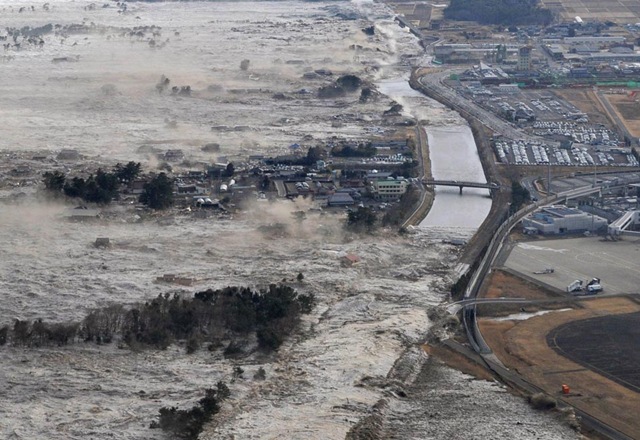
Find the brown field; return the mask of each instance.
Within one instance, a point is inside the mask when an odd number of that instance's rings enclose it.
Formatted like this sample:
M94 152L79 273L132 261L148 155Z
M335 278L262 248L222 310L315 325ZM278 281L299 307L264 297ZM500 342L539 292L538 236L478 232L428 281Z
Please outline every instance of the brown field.
M610 128L615 129L615 124L608 119L606 111L597 99L593 91L589 89L564 89L562 90L556 90L555 93L562 99L566 100L588 115L590 123L595 124L602 124Z
M580 16L584 21L611 21L617 23L634 23L639 21L640 13L640 2L636 0L609 0L605 2L593 0L542 0L542 6L547 8L558 14L563 20L573 20L576 16Z
M568 403L592 415L631 437L636 439L640 430L640 420L637 416L637 408L640 408L640 394L613 381L572 361L550 348L547 342L547 335L555 328L566 323L606 315L621 315L640 311L640 304L624 296L616 298L599 298L581 302L581 307L566 311L558 311L521 321L493 321L489 319L481 319L479 323L482 334L498 358L509 368L517 372L528 381L545 390L551 395ZM560 391L563 384L567 384L571 389L571 394L563 395ZM590 350L603 350L602 356L615 356L605 351L605 347L590 347ZM528 293L521 284L518 288L521 297ZM535 294L535 288L531 293Z
M387 3L396 13L404 15L406 19L419 28L428 28L431 20L432 8L431 6L425 3L411 1L405 2L399 2L396 1Z
M614 95L605 95L606 98L611 104L629 132L635 137L640 137L640 96L630 97L626 94L618 94Z

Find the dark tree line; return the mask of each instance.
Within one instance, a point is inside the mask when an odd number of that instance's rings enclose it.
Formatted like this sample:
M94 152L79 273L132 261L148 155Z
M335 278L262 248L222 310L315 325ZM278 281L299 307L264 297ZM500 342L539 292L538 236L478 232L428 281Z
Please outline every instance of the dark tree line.
M549 25L553 20L553 13L548 9L544 9L539 6L539 0L451 0L449 6L444 9L444 15L446 19L466 21L475 21L484 24L517 25Z
M68 197L81 199L87 202L105 205L119 198L121 184L129 185L141 174L141 164L131 161L124 165L118 163L110 173L99 169L87 178L77 177L69 178L61 171L47 172L43 173L43 182L47 190L54 194L63 194ZM153 209L165 209L173 205L173 180L164 173L160 173L145 184L143 191L138 200Z
M345 226L347 230L360 233L365 232L370 233L374 232L377 227L378 220L376 214L371 208L365 207L358 207L358 209L354 211L349 211Z
M63 173L59 171L47 172L43 173L43 182L47 190L54 193L62 193L68 197L79 198L87 202L102 204L108 204L113 200L118 198L121 183L130 184L140 173L141 167L140 163L130 162L125 165L118 163L111 172L98 169L95 174L91 174L88 178L74 177L70 179Z
M224 382L219 381L215 388L205 390L205 397L199 400L198 403L189 410L181 410L175 407L164 407L159 410L159 420L152 422L150 427L153 429L159 428L172 435L172 438L191 440L196 440L203 429L205 424L211 420L213 416L219 412L221 408L221 403L230 396L230 390Z
M376 148L372 146L370 142L366 143L362 143L354 146L346 144L342 144L334 146L331 151L331 155L338 157L371 157L375 156L377 152Z
M187 351L193 352L204 342L219 344L222 340L229 339L234 343L236 338L245 338L251 334L256 334L260 349L276 350L298 324L301 315L311 312L314 301L314 295L299 294L290 286L271 284L268 288L260 290L237 286L214 290L210 289L196 293L193 298L184 298L177 294L165 294L131 309L116 305L91 311L80 323L47 323L41 320L31 321L16 320L13 327L7 326L0 328L0 346L10 341L16 346L35 347L69 344L77 340L91 341L101 344L119 340L132 347L149 347L164 349L177 340L187 340Z
M323 159L324 155L324 151L321 147L318 146L314 147L310 147L304 157L298 157L294 158L290 157L281 157L269 158L264 161L268 165L284 164L289 165L297 165L309 167L312 167L316 165L317 161Z
M115 173L104 172L102 169L98 169L95 175L91 175L86 179L77 177L65 182L63 189L64 194L69 197L75 198L79 198L87 202L101 204L109 204L113 199L117 199L119 195L119 189L120 183Z

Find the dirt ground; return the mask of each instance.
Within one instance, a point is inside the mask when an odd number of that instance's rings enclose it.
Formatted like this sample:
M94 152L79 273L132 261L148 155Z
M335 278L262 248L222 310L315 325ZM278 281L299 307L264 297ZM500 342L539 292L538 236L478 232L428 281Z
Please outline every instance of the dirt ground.
M574 17L579 16L586 21L610 21L618 23L633 23L637 22L639 16L636 2L624 2L620 0L613 0L605 2L592 2L585 0L562 0L558 1L552 0L542 0L542 6L549 9L556 14L560 16L563 20L572 21Z
M607 423L630 437L636 437L640 430L640 421L637 417L637 410L640 406L640 395L560 355L547 345L547 334L560 325L577 320L581 320L606 315L626 314L640 311L638 303L626 297L600 298L582 302L582 308L559 311L521 321L496 321L489 319L480 319L480 328L483 335L498 357L507 367L516 371L528 381L547 391L551 395L564 401ZM560 392L562 384L567 384L571 390L570 394L563 396Z
M433 7L425 3L419 2L388 2L387 4L393 8L395 12L402 14L413 24L421 28L428 28L430 23Z
M520 298L525 297L531 299L548 299L554 297L545 290L533 284L513 275L501 270L494 270L490 275L488 286L489 286L481 296L484 298L498 298L502 297L513 298Z
M489 380L494 380L493 376L486 368L471 360L465 356L451 349L444 345L438 344L426 344L421 347L428 354L434 356L448 366L456 369L466 374L473 376L478 379Z
M589 89L563 89L561 90L556 90L555 94L574 105L581 111L588 115L590 123L595 124L602 124L610 128L614 127L614 124L607 117L607 112L598 101L593 91Z
M626 94L617 94L613 95L605 95L606 99L611 103L618 116L632 135L636 137L640 137L640 103L637 97L630 97Z

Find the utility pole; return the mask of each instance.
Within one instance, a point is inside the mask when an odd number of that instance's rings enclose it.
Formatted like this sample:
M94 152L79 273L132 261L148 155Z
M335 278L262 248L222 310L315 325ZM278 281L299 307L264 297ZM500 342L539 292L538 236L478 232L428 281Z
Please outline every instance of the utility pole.
M550 197L551 193L551 181L550 172L551 162L549 159L548 164L547 183L547 197Z

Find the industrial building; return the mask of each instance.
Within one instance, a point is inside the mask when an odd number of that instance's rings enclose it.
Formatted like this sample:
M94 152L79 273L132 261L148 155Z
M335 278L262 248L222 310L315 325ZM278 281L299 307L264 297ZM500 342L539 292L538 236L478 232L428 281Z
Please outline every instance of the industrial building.
M455 64L456 63L476 63L486 59L495 60L499 57L504 58L510 55L517 53L517 49L509 44L498 50L496 45L490 44L478 44L474 45L466 43L459 43L455 44L446 44L436 45L434 48L435 57L438 62Z
M571 208L561 205L554 205L556 206L545 207L522 220L523 228L526 233L531 233L536 229L538 234L551 235L578 233L587 231L594 232L606 228L608 223L606 219L592 214L589 214L578 209Z
M574 45L591 44L595 44L601 47L607 47L612 44L619 44L625 42L625 37L619 36L579 36L575 37L565 37L563 40L565 44Z

